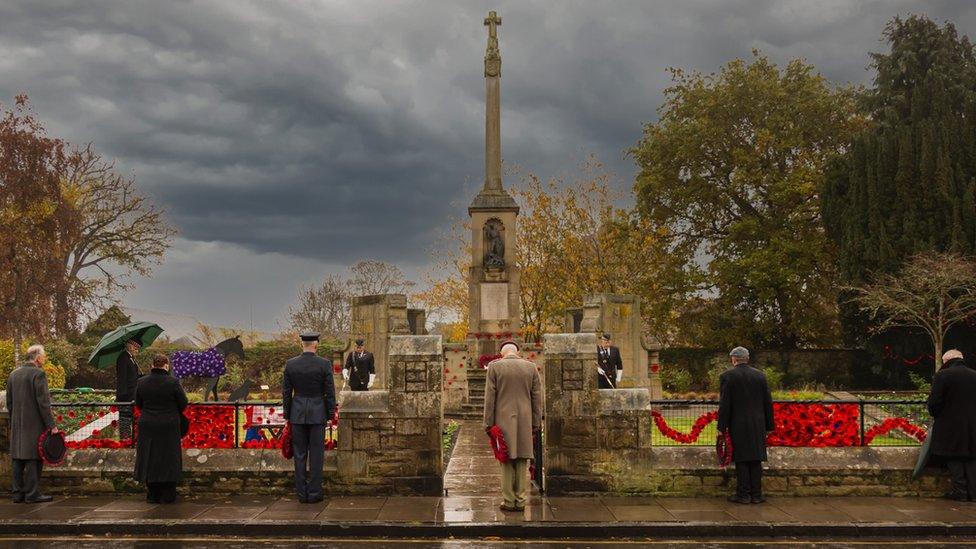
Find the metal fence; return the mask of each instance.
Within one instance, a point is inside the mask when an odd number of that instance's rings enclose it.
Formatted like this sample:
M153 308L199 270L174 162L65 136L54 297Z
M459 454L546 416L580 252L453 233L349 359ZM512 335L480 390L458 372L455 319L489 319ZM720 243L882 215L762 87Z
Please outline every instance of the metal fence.
M925 401L913 400L861 400L778 401L774 401L774 430L767 436L767 443L772 446L820 447L865 446L918 446L925 438L930 420ZM658 400L651 402L652 426L652 444L656 446L714 446L717 434L718 401L690 400Z
M189 430L182 443L184 448L279 448L285 422L280 402L210 402L190 403L184 411L189 423ZM138 412L133 403L99 402L51 402L52 409L57 427L65 433L69 448L119 448L134 447L138 432ZM337 416L327 426L325 436L326 448L334 448L337 443Z

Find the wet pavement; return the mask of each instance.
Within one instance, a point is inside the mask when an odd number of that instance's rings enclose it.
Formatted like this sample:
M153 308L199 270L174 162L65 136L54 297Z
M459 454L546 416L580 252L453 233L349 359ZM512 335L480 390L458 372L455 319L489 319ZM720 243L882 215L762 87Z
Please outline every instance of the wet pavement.
M739 505L717 498L595 497L531 497L524 512L514 513L498 510L502 498L495 496L400 497L334 497L315 504L302 504L290 497L266 496L234 496L219 498L184 498L171 505L148 504L143 497L126 495L115 497L66 497L47 504L31 505L0 502L0 534L10 525L20 524L113 522L118 524L163 522L205 525L216 523L231 524L262 524L280 521L303 523L449 524L520 524L543 523L593 524L682 523L725 525L745 524L840 525L907 524L917 525L934 524L971 525L976 531L976 503L962 503L923 498L835 497L772 498L763 505Z
M645 539L626 541L607 541L601 542L568 540L556 541L442 540L425 540L419 539L388 541L384 540L314 540L299 538L287 540L256 540L191 538L174 540L116 539L83 540L64 538L41 539L34 537L12 540L0 540L0 548L35 549L49 549L54 544L82 549L151 548L177 549L185 547L202 547L228 549L272 548L287 547L387 549L407 546L413 549L470 549L499 548L510 549L521 548L544 549L608 549L642 547L690 547L710 549L749 546L776 546L810 548L901 548L918 547L935 548L976 547L976 542L955 538L919 540L867 540L841 539L810 542L791 539L774 540L758 539L729 541L702 539L676 540Z
M412 547L480 547L484 538L494 538L490 546L501 546L501 539L520 547L604 547L643 544L726 546L715 539L735 538L737 544L759 539L765 545L784 542L809 546L846 546L845 538L858 538L858 546L870 546L872 537L941 547L951 535L953 547L965 539L976 539L976 503L960 503L938 499L867 497L826 497L772 498L762 505L736 505L719 498L597 497L546 497L533 493L524 512L512 513L500 511L500 472L478 422L465 422L445 477L446 497L331 497L317 504L301 504L292 497L269 496L183 497L174 505L149 504L139 495L65 497L46 504L29 505L0 500L0 546L23 546L40 535L52 537L44 546L61 545L62 535L85 544L84 536L121 536L127 539L98 541L98 546L192 546L236 547L242 544L274 547L293 542L346 547L387 547L384 537ZM323 543L323 539L342 538L342 543ZM821 538L815 545L798 539Z
M501 497L501 470L491 451L487 437L480 421L464 420L461 424L456 445L445 473L444 485L447 495L452 496Z

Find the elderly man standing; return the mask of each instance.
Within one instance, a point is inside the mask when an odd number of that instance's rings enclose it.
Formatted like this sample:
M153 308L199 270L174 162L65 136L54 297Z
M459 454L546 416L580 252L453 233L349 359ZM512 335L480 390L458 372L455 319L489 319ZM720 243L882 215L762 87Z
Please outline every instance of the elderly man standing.
M766 440L767 432L774 430L772 398L764 372L749 366L749 351L742 347L736 347L730 353L732 368L723 372L720 378L720 400L718 420L718 430L722 433L728 433L731 439L737 479L736 493L728 498L731 502L744 504L765 502L762 490L762 461L767 461Z
M502 471L502 492L504 500L500 509L507 511L520 511L524 509L527 495L528 469L529 461L534 455L533 438L541 430L542 412L543 408L540 377L534 363L519 357L519 346L514 341L506 341L501 348L502 357L489 364L486 376L484 426L487 433L496 424L501 430L508 448L508 462L501 463Z
M930 395L927 403L929 412L934 419L932 430L931 451L932 455L941 457L945 462L951 478L951 491L943 496L953 500L964 501L976 499L976 397L976 372L966 366L962 353L957 350L949 350L943 356L943 367L934 375Z
M57 433L51 409L47 379L43 367L47 359L45 349L40 345L33 345L27 349L27 362L14 369L7 380L6 403L10 416L11 435L10 442L10 450L13 468L12 497L14 503L39 503L52 501L52 496L42 495L39 488L42 463L38 450L38 439L45 430L50 429L53 433Z

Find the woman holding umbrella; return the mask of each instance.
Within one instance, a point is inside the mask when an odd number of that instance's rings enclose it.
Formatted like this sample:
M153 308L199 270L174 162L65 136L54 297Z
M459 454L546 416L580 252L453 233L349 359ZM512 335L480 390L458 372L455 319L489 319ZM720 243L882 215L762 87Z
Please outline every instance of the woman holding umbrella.
M174 503L176 496L176 487L182 475L181 426L181 416L188 403L184 390L178 380L169 373L169 361L165 354L156 354L153 359L153 366L150 374L140 379L135 390L135 404L141 411L138 423L138 436L136 450L135 479L147 485L147 501L151 503Z

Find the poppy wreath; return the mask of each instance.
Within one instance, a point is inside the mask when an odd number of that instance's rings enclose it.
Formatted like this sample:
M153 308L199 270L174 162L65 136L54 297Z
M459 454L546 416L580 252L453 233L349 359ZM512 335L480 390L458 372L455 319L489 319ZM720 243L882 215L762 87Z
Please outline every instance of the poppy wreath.
M924 442L927 437L927 433L924 428L914 425L904 418L897 417L895 418L887 418L880 424L874 426L867 431L864 436L864 445L869 445L875 437L886 434L898 428L919 442Z
M479 365L484 369L488 368L489 363L495 360L502 358L502 355L498 354L492 354L490 355L486 354L479 357Z
M498 425L494 425L488 430L489 442L495 458L501 463L506 463L510 460L507 444L502 431Z
M709 412L697 418L692 427L691 432L687 434L679 432L669 426L660 411L656 410L652 410L651 414L655 424L660 432L668 438L683 444L691 444L697 441L701 433L709 423L717 420L718 412Z

